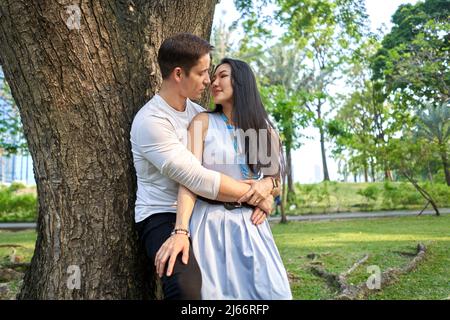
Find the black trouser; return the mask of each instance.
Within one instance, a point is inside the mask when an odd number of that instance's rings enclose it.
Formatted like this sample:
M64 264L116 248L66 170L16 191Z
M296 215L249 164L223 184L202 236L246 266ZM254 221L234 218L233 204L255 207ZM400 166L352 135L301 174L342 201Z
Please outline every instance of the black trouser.
M161 279L164 293L164 299L171 300L196 300L201 299L201 276L200 269L193 253L191 243L190 246L188 264L184 264L181 259L182 253L177 256L172 275L168 277L164 274ZM143 244L152 264L154 264L156 254L162 245L170 236L176 221L176 213L166 212L152 215L136 225L140 240Z

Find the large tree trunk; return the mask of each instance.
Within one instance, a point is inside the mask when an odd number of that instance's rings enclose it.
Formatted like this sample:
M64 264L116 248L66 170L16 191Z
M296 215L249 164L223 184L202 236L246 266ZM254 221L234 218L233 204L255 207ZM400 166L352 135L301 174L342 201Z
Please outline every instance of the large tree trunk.
M134 115L152 96L160 83L160 74L156 60L157 51L163 39L177 32L190 32L209 39L216 0L116 1L25 1L1 0L0 5L0 60L14 97L19 107L25 133L33 160L39 201L38 210L38 236L30 270L26 273L19 299L137 299L154 296L153 282L147 280L149 275L134 229L135 175L130 148L129 133ZM77 22L78 12L80 19L79 30Z

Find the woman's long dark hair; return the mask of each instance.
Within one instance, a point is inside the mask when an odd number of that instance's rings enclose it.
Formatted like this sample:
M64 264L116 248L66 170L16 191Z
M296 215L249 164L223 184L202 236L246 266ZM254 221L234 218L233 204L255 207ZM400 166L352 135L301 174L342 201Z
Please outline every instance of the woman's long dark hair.
M224 58L215 68L215 72L218 67L224 64L229 64L231 68L231 82L233 90L233 105L232 118L234 123L237 128L241 129L245 132L249 129L255 129L258 134L258 150L261 144L260 142L259 129L266 129L267 135L267 144L269 152L272 153L271 135L276 137L279 147L279 153L275 159L277 159L278 171L274 176L284 176L284 170L285 166L281 142L273 124L270 120L262 102L257 86L256 80L253 72L248 64L242 61L229 58ZM262 168L269 166L261 163L258 152L258 156L257 163L250 163L249 158L249 149L248 141L245 141L245 147L246 161L253 174L258 175ZM222 105L216 104L214 110L210 113L219 113L223 111ZM268 155L274 160L273 154Z

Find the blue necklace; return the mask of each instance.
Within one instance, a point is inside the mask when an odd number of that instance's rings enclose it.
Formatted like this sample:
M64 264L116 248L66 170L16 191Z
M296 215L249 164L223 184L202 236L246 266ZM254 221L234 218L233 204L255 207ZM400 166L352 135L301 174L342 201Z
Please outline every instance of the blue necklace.
M233 146L237 157L241 157L240 156L238 149L238 144L234 126L228 123L228 118L223 114L225 113L221 112L220 115L223 120L224 121L229 132L233 142ZM253 173L249 168L248 164L244 161L238 161L239 163L240 170L244 179L259 179L259 176Z

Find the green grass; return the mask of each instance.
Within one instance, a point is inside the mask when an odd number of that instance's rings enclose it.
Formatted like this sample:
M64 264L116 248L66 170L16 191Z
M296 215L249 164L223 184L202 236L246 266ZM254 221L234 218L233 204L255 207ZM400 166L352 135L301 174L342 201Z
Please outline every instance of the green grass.
M306 257L310 253L320 254L316 261L321 262L327 271L339 273L346 270L366 254L370 255L369 260L353 272L349 280L354 284L365 282L370 275L366 268L370 265L378 265L382 272L391 267L400 267L405 265L412 259L397 252L414 252L418 242L424 243L427 247L426 259L412 272L400 277L400 281L378 292L369 295L368 299L443 299L450 296L450 214L439 217L431 216L388 218L309 222L290 222L286 224L273 224L272 230L281 255L288 272L297 278L291 285L294 299L333 299L337 294L326 285L324 280L312 274L309 267L312 260ZM0 231L0 244L19 244L25 248L17 248L17 255L23 255L26 262L32 258L36 235L35 231L26 231L14 232ZM12 248L0 248L0 258L3 259L11 253ZM18 283L11 283L12 288Z
M21 247L15 248L17 256L23 256L24 261L30 261L33 255L36 238L36 232L33 230L27 230L25 231L12 232L10 231L0 231L0 259L0 263L4 261L12 252L13 248L9 247L1 247L3 245L11 244L23 246Z
M0 265L4 263L9 263L10 258L11 254L15 251L15 256L20 258L20 262L30 262L34 252L34 248L36 239L36 232L31 230L26 231L20 231L16 232L6 231L0 231ZM1 300L2 299L14 299L16 294L19 291L21 279L8 282L8 284L10 291L6 296L2 296ZM11 244L16 245L20 245L21 247L14 248L12 247L2 247ZM1 278L0 282L2 282Z
M367 262L356 270L349 278L350 282L356 284L366 281L370 275L366 268L370 265L378 265L382 272L391 267L402 267L412 259L397 253L406 252L414 253L418 242L424 243L428 249L425 259L415 271L400 277L400 281L385 289L368 297L368 299L446 299L450 294L450 216L446 215L441 217L429 216L351 220L306 222L290 222L284 225L278 223L272 227L275 239L287 270L298 278L292 285L294 299L333 299L337 294L329 289L323 279L313 275L309 269L309 265L312 260L306 257L308 253L319 253L317 261L322 262L326 271L339 273L346 270L366 254L370 256Z

